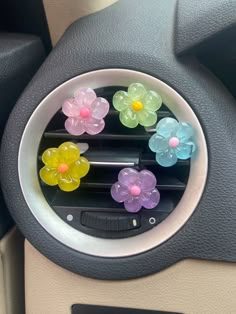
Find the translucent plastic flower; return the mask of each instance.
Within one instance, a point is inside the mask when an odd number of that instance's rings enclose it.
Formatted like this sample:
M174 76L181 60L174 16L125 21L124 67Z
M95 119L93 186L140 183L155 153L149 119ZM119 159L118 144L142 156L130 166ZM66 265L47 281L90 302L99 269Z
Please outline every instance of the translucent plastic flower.
M109 104L107 100L101 97L97 97L95 92L90 88L81 88L74 93L74 98L70 98L66 100L63 104L62 109L63 113L69 118L65 122L65 127L68 132L73 135L80 135L86 132L91 135L94 135L99 133L104 129L105 125L104 118L109 111Z
M194 130L192 126L188 123L184 122L179 122L175 119L171 118L164 118L158 123L156 129L156 133L150 138L149 142L149 146L152 151L156 153L156 160L158 164L165 167L169 167L174 165L177 161L179 159L185 160L191 157L196 148L196 144L195 144L193 139L194 135Z
M151 90L147 91L143 85L139 83L132 83L128 88L128 92L123 91L119 91L114 94L113 99L113 107L121 113L119 117L122 124L129 128L135 128L139 124L145 127L149 127L155 124L157 120L157 116L156 111L160 108L162 104L162 100L159 94Z
M74 190L78 188L80 184L80 179L86 175L89 171L90 165L87 159L83 157L80 157L80 151L78 146L73 143L69 142L65 142L57 148L50 148L45 151L42 156L42 160L45 165L40 171L40 177L47 185L54 186L58 184L59 188L64 191L69 192Z
M111 190L111 194L114 200L120 203L124 202L125 209L129 212L136 212L140 211L142 207L147 209L151 209L155 208L158 204L160 200L160 194L156 188L156 179L152 172L147 170L143 170L139 172L131 168L125 168L120 171L118 177L118 181L112 186Z

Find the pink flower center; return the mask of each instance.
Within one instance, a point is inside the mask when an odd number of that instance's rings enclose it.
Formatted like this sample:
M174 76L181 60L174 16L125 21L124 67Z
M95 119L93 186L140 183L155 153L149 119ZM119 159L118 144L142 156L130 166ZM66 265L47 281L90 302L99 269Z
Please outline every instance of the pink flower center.
M174 148L178 147L179 143L179 139L177 137L174 137L170 138L169 142L169 146L172 148Z
M90 110L87 108L85 107L81 109L80 112L80 116L83 118L88 118L90 115Z
M139 196L141 193L141 188L139 186L135 185L134 185L130 188L130 192L132 196Z

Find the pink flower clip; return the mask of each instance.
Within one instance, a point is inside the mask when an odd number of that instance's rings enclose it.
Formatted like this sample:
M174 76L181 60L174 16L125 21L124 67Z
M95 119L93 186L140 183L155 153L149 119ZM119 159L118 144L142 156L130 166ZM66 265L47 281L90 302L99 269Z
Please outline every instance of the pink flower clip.
M109 104L107 100L101 97L97 97L93 89L89 88L81 88L74 93L74 98L66 99L62 106L62 110L64 114L68 117L65 123L65 129L71 134L76 136L81 135L85 132L91 135L99 134L105 127L105 122L103 118L108 114L109 110Z

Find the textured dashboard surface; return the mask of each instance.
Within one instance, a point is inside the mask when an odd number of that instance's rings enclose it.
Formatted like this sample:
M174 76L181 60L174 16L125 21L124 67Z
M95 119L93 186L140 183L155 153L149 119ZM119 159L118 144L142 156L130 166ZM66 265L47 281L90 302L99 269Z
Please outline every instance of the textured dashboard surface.
M176 44L176 50L177 54L181 54L203 44L211 39L226 33L232 29L236 30L236 1L232 0L207 0L209 1L201 0L195 1L181 0L178 3L176 30L176 36L175 40Z
M174 53L175 24L177 15L175 1L150 0L148 6L141 0L118 1L119 2L101 12L82 19L75 23L69 28L26 89L15 107L8 123L3 140L1 154L1 168L2 186L10 211L24 234L34 246L55 262L72 271L91 277L107 279L122 279L143 276L160 270L187 257L214 260L236 262L236 235L235 231L236 215L235 205L236 193L235 185L236 177L235 141L236 137L236 102L222 84L192 56L182 56L179 60ZM120 67L137 70L150 74L164 81L178 91L188 102L200 120L207 139L209 152L209 171L207 184L201 201L194 214L178 233L164 244L146 253L126 258L109 259L99 258L82 254L66 247L50 236L37 222L32 215L21 192L17 169L18 151L22 133L29 118L42 99L57 86L72 77L95 69Z

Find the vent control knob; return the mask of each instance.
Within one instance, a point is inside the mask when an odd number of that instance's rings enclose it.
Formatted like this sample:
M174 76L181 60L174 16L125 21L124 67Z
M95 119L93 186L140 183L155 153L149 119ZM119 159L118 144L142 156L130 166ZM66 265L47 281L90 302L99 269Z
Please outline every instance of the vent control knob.
M81 217L81 224L86 227L104 231L112 231L116 232L123 231L132 230L140 227L141 223L140 222L140 216L137 214L133 214L111 213L89 212L82 212Z

